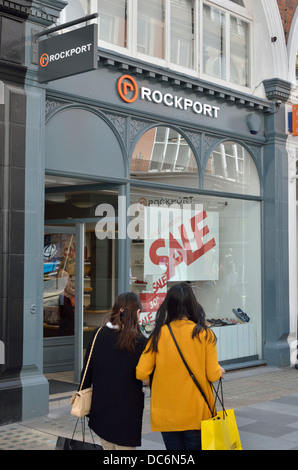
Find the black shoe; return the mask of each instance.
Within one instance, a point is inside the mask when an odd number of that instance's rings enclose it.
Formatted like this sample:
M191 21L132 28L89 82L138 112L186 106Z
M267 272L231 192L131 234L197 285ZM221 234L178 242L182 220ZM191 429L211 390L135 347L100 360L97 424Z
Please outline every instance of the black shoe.
M250 317L244 312L239 308L235 309L232 309L232 311L239 320L243 323L248 323L250 321Z

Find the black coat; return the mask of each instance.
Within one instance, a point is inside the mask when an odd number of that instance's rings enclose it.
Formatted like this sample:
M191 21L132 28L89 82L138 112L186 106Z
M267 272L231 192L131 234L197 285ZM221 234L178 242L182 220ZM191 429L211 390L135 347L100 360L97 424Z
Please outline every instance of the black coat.
M135 348L135 353L130 353L119 350L115 345L119 334L117 330L104 326L99 333L96 340L84 383L82 388L93 386L92 404L89 419L89 427L100 437L117 445L133 447L141 446L142 419L144 404L144 394L142 390L142 382L136 379L136 366L147 341L141 333ZM84 369L90 351L94 334L86 350Z

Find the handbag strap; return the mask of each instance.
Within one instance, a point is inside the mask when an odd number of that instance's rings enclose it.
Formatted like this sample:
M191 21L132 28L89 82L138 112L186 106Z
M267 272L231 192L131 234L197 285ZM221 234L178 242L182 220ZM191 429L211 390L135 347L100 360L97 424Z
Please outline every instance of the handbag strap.
M91 348L88 359L87 363L85 367L83 378L82 378L79 391L81 391L82 387L83 386L86 374L88 368L92 353L96 339L98 334L101 329L102 328L99 328L93 340Z
M179 353L183 362L187 369L192 379L197 387L201 393L213 417L215 415L214 410L212 411L208 401L205 394L197 380L189 367L179 347L177 342L170 325L168 324L167 323L168 328L176 346Z

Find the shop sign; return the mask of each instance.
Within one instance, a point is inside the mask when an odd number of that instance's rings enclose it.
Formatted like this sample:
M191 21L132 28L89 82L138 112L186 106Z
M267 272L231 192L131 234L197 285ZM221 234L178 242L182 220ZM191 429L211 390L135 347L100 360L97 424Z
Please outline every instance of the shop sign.
M155 207L145 207L144 270L147 279L152 275L152 288L154 292L162 292L168 281L218 280L218 265L219 255L217 242L218 238L218 213L212 212L207 214L199 204L195 210L188 209Z
M298 104L294 105L293 104L292 113L292 124L293 134L294 136L298 136Z
M38 66L38 81L42 83L67 77L97 69L97 25L93 24L78 29L40 41L38 52L39 61Z
M218 117L220 108L201 101L195 101L189 98L171 93L169 92L163 93L159 90L155 90L147 87L139 87L135 79L129 75L124 75L119 78L117 85L118 93L121 99L127 103L133 103L138 99L160 105L160 104L183 111L191 111L196 114L217 119Z

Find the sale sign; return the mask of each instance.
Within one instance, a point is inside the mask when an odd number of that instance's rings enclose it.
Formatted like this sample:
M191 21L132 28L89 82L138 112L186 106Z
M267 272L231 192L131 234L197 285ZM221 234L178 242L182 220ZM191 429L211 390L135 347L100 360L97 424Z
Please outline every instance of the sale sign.
M156 312L166 295L168 281L187 281L218 280L219 252L218 247L219 229L218 213L204 211L202 205L196 205L195 209L176 207L161 207L153 206L145 207L144 221L145 225L144 231L145 235L144 242L144 271L146 276L147 286L151 292L139 294L143 306L142 321L146 323L154 322Z
M166 208L149 206L145 208L145 243L144 264L146 276L151 275L157 277L153 286L154 291L158 291L166 285L167 281L185 281L218 280L218 260L219 256L218 247L218 213L206 213L201 205L196 205L196 209Z

